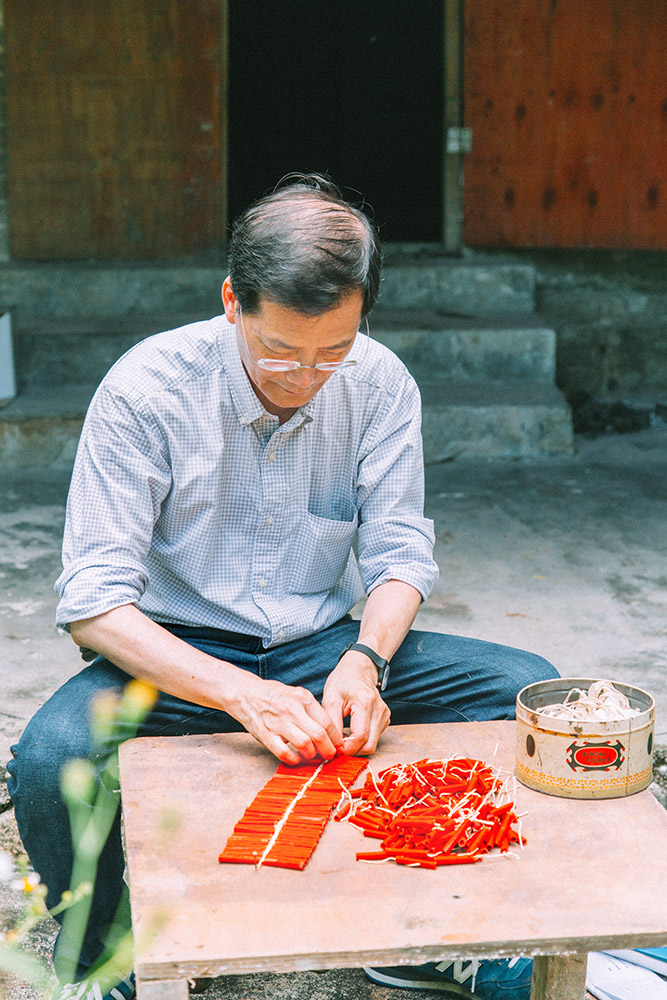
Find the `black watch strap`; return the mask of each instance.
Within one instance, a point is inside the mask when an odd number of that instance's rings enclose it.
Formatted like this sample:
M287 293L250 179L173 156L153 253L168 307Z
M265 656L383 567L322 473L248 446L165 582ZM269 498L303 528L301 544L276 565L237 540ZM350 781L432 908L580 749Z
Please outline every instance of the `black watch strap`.
M378 671L378 678L377 687L381 692L385 690L389 676L390 668L388 660L383 658L377 653L369 647L359 642L353 642L346 647L341 655L340 660L345 653L349 651L358 651L363 653L371 659Z

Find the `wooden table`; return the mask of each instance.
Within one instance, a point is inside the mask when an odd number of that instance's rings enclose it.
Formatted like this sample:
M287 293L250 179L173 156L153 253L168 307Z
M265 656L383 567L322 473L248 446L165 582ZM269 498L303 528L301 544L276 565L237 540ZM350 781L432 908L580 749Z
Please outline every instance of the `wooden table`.
M369 847L361 832L346 824L330 822L305 871L218 864L217 858L237 819L275 770L276 760L247 734L134 739L121 747L121 784L132 911L137 949L136 966L139 1000L186 1000L187 978L258 972L410 964L466 957L534 956L532 1000L582 1000L588 951L667 944L667 814L648 791L624 799L589 801L551 797L517 785L515 798L528 842L518 858L490 858L476 865L444 867L436 871L356 862L355 851ZM375 770L395 763L460 754L486 760L513 772L515 727L513 721L390 727L371 763Z

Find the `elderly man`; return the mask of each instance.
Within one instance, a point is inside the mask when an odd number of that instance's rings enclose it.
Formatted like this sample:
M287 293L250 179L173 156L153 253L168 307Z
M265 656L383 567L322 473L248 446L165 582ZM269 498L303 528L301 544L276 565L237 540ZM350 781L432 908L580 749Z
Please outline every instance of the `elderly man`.
M69 495L57 620L80 646L98 657L56 692L30 723L10 762L10 790L24 843L55 904L71 881L72 849L67 815L58 786L63 765L69 758L94 756L89 727L91 702L101 692L121 689L131 677L149 681L160 693L138 735L173 735L246 729L283 763L373 752L391 717L397 723L510 718L517 691L528 682L555 675L552 666L532 654L461 637L410 631L415 614L437 579L432 523L423 517L423 470L419 390L395 355L360 331L378 295L381 255L373 226L325 177L294 174L235 221L229 249L229 274L221 288L225 315L147 338L118 361L103 381L90 406L79 446ZM123 890L123 857L117 820L102 854L88 925L80 952L61 933L55 949L56 971L75 968L77 983L64 985L59 997L100 998L94 970ZM477 971L473 994L460 967L366 970L376 981L438 989L472 997L528 996L528 964L485 962ZM106 1000L128 1000L135 992L132 977L106 990ZM348 614L364 593L368 594L360 624Z

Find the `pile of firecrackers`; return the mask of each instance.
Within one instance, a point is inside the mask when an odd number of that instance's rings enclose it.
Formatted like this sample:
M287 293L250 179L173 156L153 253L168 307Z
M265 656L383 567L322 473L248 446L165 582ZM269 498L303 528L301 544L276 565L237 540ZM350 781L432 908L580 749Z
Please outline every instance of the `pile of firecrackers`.
M398 864L434 869L444 865L475 863L495 848L506 854L511 844L525 844L513 801L508 798L507 782L501 779L498 771L481 761L468 758L456 758L446 761L424 759L411 764L399 764L385 769L376 776L369 773L362 788L346 792L344 803L335 816L336 821L343 819L362 830L365 836L381 841L377 851L356 853L357 861L378 862L392 860Z
M423 759L413 763L392 765L375 775L370 767L363 786L355 790L350 787L369 763L363 758L339 756L330 761L293 767L281 765L238 821L220 857L219 861L301 869L308 863L335 806L334 820L348 822L379 843L377 850L356 853L357 861L375 863L393 861L397 864L432 869L447 865L476 863L495 849L506 855L513 844L525 844L507 776L503 779L499 770L480 760L460 757L443 760Z

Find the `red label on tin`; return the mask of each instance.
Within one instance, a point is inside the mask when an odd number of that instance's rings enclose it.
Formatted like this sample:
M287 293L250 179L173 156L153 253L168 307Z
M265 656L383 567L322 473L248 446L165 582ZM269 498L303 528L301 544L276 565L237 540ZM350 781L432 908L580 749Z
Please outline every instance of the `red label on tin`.
M575 763L581 766L588 767L604 767L616 762L617 756L616 750L611 747L584 747L575 751L573 755Z
M618 741L613 745L608 741L602 743L588 743L578 744L574 741L568 748L568 754L567 762L574 771L578 768L585 771L598 770L608 771L612 767L619 769L624 760L625 747Z

